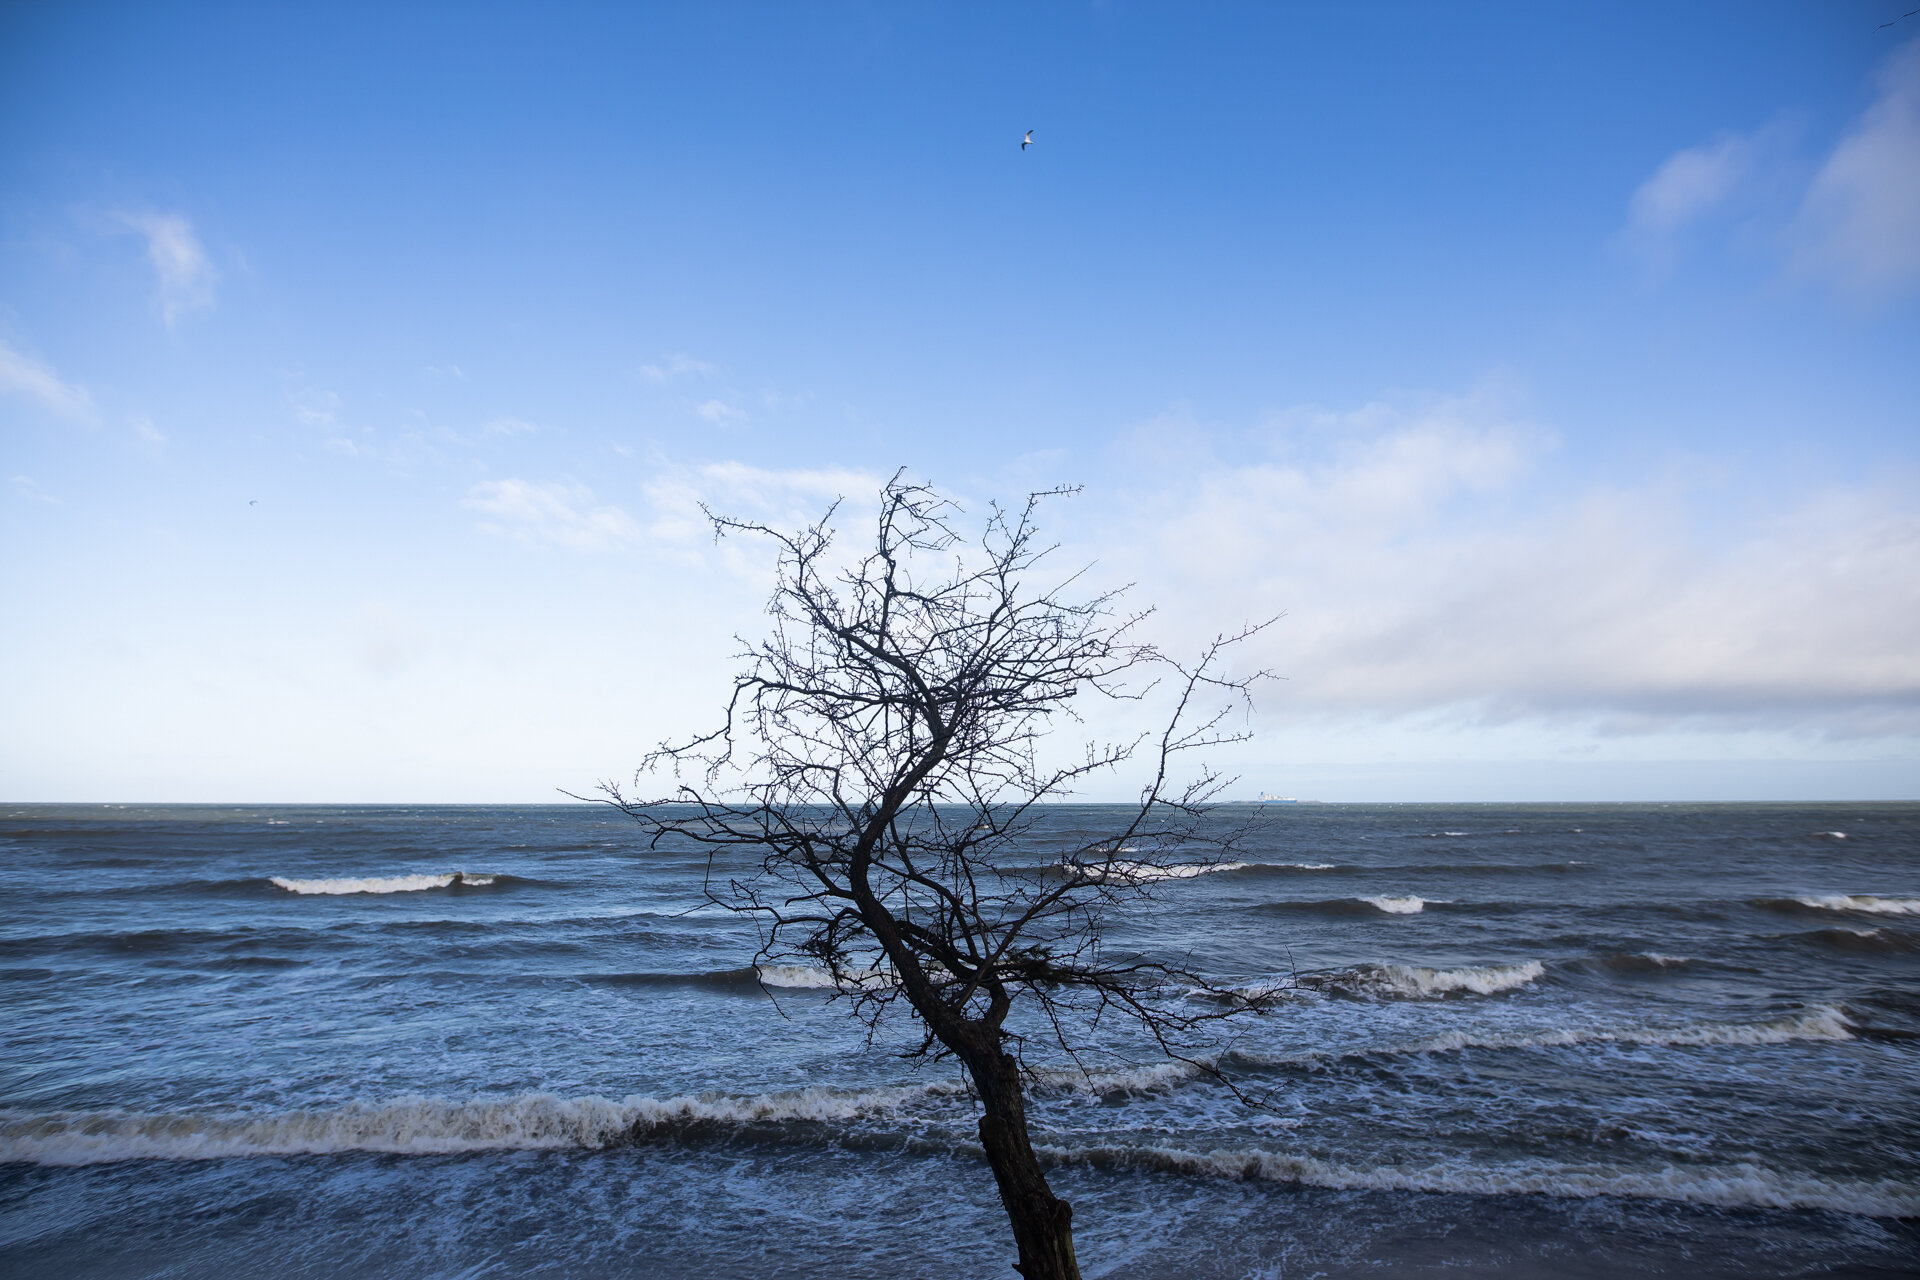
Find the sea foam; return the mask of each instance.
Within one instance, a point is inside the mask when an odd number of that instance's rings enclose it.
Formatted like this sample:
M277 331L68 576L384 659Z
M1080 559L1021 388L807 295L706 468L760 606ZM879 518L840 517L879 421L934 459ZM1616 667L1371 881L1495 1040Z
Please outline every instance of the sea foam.
M1414 914L1422 912L1428 901L1417 896L1369 896L1360 899L1382 912L1390 914Z
M1731 1208L1818 1209L1896 1219L1920 1215L1920 1187L1892 1180L1850 1179L1771 1169L1751 1162L1719 1166L1642 1169L1532 1161L1499 1164L1443 1162L1424 1165L1352 1166L1303 1155L1249 1148L1221 1148L1199 1151L1167 1146L1107 1146L1076 1148L1048 1145L1041 1152L1051 1163L1151 1169L1240 1180L1258 1180L1348 1190L1408 1191L1486 1196L1541 1195L1574 1198L1615 1197L1677 1201Z
M853 1092L822 1087L743 1097L708 1094L661 1099L633 1096L618 1100L595 1096L568 1098L542 1093L458 1102L420 1096L382 1103L262 1114L156 1113L113 1110L35 1113L0 1110L0 1163L83 1165L142 1159L208 1159L365 1151L398 1154L442 1154L501 1149L600 1148L652 1133L703 1124L734 1125L799 1121L834 1122L888 1110L930 1095L961 1092L958 1083L933 1083Z
M1447 1052L1473 1048L1548 1048L1611 1043L1657 1046L1766 1045L1805 1041L1843 1041L1855 1039L1854 1029L1842 1010L1828 1005L1788 1018L1753 1024L1723 1023L1694 1024L1674 1027L1576 1028L1520 1036L1478 1036L1458 1031L1392 1052L1415 1053Z
M1169 880L1194 878L1213 873L1245 870L1250 864L1235 862L1185 864L1157 864L1134 861L1116 861L1109 864L1069 864L1068 870L1084 880L1097 883L1140 884Z
M1816 909L1874 914L1888 914L1899 915L1920 914L1920 898L1884 898L1871 895L1820 895L1799 897L1792 900L1803 906Z
M1517 964L1475 966L1452 969L1442 969L1396 964L1363 966L1332 978L1328 985L1356 990L1372 995L1419 999L1437 998L1456 993L1487 995L1509 991L1532 983L1545 973L1543 962L1533 960Z
M483 887L493 885L498 877L493 875L450 872L383 877L362 877L302 879L275 876L269 878L273 886L301 895L387 894L447 888L457 885L464 887Z

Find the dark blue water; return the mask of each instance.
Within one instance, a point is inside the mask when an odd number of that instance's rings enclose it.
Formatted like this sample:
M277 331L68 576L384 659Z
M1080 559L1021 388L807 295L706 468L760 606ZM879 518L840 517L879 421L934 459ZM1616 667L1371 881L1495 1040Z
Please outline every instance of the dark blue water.
M912 1029L886 1030L871 1047L816 972L755 969L752 928L701 899L701 861L644 851L619 814L586 806L520 808L9 807L0 820L0 1262L14 1275L1001 1276L1013 1256L956 1069L901 1060ZM1920 1259L1920 805L1292 806L1270 808L1243 865L1161 882L1154 905L1115 924L1118 944L1191 960L1222 981L1281 990L1272 1010L1211 1050L1245 1098L1113 1031L1093 1042L1086 1073L1038 1053L1035 1118L1091 1276L1913 1274ZM1031 852L1045 863L1101 819L1098 809L1060 807Z

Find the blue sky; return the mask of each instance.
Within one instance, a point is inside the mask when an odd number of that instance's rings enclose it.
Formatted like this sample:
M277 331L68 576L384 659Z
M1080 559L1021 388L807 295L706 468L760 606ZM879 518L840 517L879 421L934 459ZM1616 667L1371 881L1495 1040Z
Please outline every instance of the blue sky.
M978 504L1063 480L1086 488L1049 517L1068 550L1155 603L1169 645L1284 611L1254 658L1282 672L1233 767L1256 789L1335 799L1920 797L1920 21L1895 2L1665 5L7 5L0 8L0 590L0 789L9 799L535 800L626 772L654 740L704 723L767 588L764 556L701 536L695 503L795 522L905 466Z

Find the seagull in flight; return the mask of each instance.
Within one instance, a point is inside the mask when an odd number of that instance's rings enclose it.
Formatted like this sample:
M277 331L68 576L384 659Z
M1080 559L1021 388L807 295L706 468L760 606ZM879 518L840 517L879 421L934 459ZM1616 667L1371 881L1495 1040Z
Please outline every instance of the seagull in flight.
M1025 132L1021 147L1023 151L1034 145L1033 138L1034 131L1030 129Z

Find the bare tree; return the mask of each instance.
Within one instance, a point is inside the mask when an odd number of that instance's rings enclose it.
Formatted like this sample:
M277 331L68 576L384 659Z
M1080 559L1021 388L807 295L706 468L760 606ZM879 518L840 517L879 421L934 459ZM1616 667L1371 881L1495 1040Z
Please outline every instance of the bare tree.
M710 736L652 752L635 779L671 772L673 793L644 799L609 785L606 795L639 822L653 843L689 841L709 849L708 897L761 921L761 963L798 959L822 966L871 1031L902 1005L923 1032L918 1055L958 1057L981 1103L980 1140L1011 1222L1026 1280L1077 1278L1069 1204L1052 1195L1029 1135L1022 1048L1039 1032L1079 1063L1090 1023L1115 1012L1130 1016L1166 1053L1193 1063L1204 1024L1248 1005L1178 965L1106 948L1102 926L1114 911L1148 893L1167 867L1221 858L1236 834L1200 820L1227 780L1181 756L1240 738L1226 718L1246 704L1250 680L1219 671L1224 651L1259 628L1216 639L1193 663L1180 663L1135 636L1144 614L1119 612L1118 592L1076 595L1079 573L1049 581L1048 548L1036 543L1035 510L1052 492L1032 495L1017 512L992 508L977 539L962 537L957 506L899 473L883 489L874 545L836 570L829 514L796 534L711 515L717 534L756 533L779 548L770 637L746 649L723 725ZM1133 762L1147 780L1102 837L1062 851L1042 875L1034 872L1036 805L1068 796L1082 779ZM1046 764L1040 738L1090 699L1140 700L1155 687L1171 708L1157 732L1080 749L1065 763ZM1015 1006L1025 1009L1026 1034L1008 1023Z

